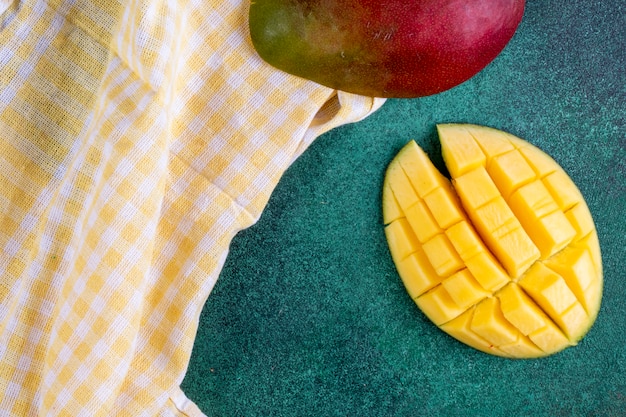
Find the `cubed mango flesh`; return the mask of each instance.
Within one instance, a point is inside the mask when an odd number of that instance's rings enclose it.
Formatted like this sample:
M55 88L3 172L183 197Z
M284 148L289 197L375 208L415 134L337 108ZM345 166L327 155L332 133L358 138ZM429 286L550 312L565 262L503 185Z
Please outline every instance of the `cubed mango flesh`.
M483 352L510 358L532 358L550 355L575 344L589 331L599 312L603 285L601 253L593 219L581 193L567 174L550 156L523 139L497 129L465 124L444 124L437 127L442 146L442 155L452 179L445 178L434 166L424 151L413 141L409 142L389 164L383 185L382 202L385 231L392 257L407 292L426 316L444 331L460 341Z

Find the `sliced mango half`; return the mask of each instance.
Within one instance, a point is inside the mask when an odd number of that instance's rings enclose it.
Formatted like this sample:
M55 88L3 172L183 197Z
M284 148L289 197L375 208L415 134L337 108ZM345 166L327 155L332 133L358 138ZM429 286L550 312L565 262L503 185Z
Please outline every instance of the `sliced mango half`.
M506 132L487 127L465 124L442 124L437 126L444 160L452 180L439 172L422 149L413 141L409 142L389 164L383 187L382 202L386 236L394 263L408 293L420 309L433 323L458 340L483 352L510 358L532 358L550 355L575 344L589 331L597 316L601 302L603 282L601 253L594 223L584 198L569 176L550 156L531 144Z

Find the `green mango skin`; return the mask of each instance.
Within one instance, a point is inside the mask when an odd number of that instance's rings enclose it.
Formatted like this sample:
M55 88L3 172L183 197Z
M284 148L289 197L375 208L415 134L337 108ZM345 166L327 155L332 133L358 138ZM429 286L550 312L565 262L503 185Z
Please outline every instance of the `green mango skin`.
M491 62L504 48L513 36L522 18L525 4L525 0L252 0L249 15L249 26L252 43L258 53L266 62L279 69L335 89L367 96L408 98L432 95L449 89L471 78Z

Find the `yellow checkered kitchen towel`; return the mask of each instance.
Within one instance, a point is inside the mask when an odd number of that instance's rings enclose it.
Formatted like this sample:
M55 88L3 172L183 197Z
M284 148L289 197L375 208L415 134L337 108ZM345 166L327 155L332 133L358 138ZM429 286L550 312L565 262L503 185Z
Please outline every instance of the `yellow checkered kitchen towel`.
M180 390L194 341L200 312L217 278L234 233L256 222L281 175L316 136L340 124L358 121L377 109L384 101L341 93L272 69L255 55L247 35L248 0L0 0L0 416L109 416L202 415Z

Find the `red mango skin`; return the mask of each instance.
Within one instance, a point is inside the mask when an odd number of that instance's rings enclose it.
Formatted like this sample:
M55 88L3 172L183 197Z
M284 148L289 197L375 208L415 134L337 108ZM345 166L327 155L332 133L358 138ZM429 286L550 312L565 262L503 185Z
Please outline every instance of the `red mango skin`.
M264 60L276 68L335 89L367 96L406 98L426 96L440 93L464 82L486 67L504 48L513 36L522 18L525 5L525 0L253 0L250 5L249 22L251 39L255 49Z

